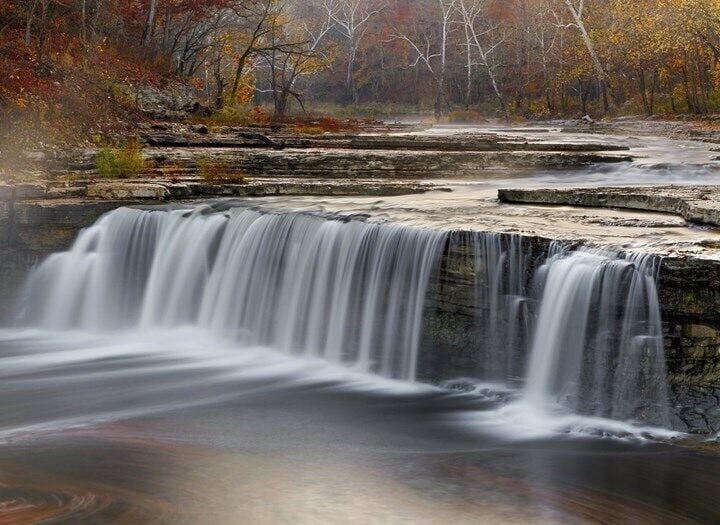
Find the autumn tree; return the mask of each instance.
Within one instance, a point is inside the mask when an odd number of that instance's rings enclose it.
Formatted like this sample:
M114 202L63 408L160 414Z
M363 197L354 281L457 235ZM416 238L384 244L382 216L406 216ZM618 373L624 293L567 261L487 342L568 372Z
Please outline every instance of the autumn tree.
M440 118L443 113L443 105L445 101L445 86L448 62L448 53L451 45L450 38L456 28L454 22L457 15L457 0L430 0L427 9L421 9L421 13L406 22L405 27L396 27L392 37L406 42L413 58L410 66L414 68L421 67L427 70L433 78L435 84L434 111L436 118Z

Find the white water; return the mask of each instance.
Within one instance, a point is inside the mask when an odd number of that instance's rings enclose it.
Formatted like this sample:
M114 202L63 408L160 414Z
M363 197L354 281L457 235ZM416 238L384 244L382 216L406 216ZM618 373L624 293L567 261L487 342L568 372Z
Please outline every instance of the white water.
M524 395L527 401L539 407L560 404L578 413L621 420L636 419L652 422L660 426L668 426L666 376L661 318L655 282L656 260L650 257L634 257L627 260L619 259L614 255L595 251L579 251L567 256L557 256L549 260L539 272L539 278L544 279L544 290L531 352Z
M54 255L33 272L27 287L24 318L28 325L46 330L112 333L111 338L181 332L186 326L210 334L207 345L222 344L297 357L316 363L318 359L382 377L412 381L416 379L426 293L448 241L448 233L391 225L295 213L268 213L246 208L220 209L202 205L192 210L150 211L123 209L111 213L80 234L71 251ZM466 238L476 277L476 309L477 379L512 386L525 383L519 399L495 413L501 425L529 425L540 431L595 427L599 417L668 426L662 335L655 277L657 261L652 258L623 258L618 254L580 251L572 252L553 242L548 253L537 254L528 240L518 236L477 233ZM593 418L587 421L572 413Z
M527 240L519 235L479 234L474 237L475 251L476 285L476 304L480 317L479 322L484 348L484 357L485 365L484 378L492 380L508 380L522 375L522 362L530 333L531 318L528 306L526 283L530 270L531 257Z
M54 330L79 329L97 331L137 328L146 330L194 325L247 346L268 346L289 354L323 358L387 377L411 380L415 378L423 304L430 274L444 247L445 233L357 221L330 220L302 214L263 213L239 207L220 214L205 206L193 210L153 211L122 209L106 215L94 226L81 233L71 251L50 257L33 275L28 286L26 319L36 326Z

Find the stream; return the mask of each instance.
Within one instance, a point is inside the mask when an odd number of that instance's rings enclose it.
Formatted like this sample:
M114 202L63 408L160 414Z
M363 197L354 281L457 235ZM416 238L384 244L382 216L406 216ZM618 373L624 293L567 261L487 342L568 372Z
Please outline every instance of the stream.
M17 309L16 325L0 332L0 523L429 523L720 523L720 457L709 441L688 440L671 415L657 279L660 257L652 253L681 248L694 251L699 240L720 239L716 232L661 213L500 205L494 198L498 188L572 185L720 183L709 146L687 141L603 136L642 157L632 163L567 172L493 173L483 180L448 179L452 191L401 197L293 197L233 200L115 210L81 232L70 251L52 255L32 271ZM455 253L463 253L461 266L472 281L466 307L473 310L473 375L428 380L429 329L431 304L457 275L447 268ZM556 240L541 250L516 233L528 231ZM579 247L567 242L580 232L598 245ZM437 128L430 133L458 133L464 130ZM567 140L592 140L580 133Z

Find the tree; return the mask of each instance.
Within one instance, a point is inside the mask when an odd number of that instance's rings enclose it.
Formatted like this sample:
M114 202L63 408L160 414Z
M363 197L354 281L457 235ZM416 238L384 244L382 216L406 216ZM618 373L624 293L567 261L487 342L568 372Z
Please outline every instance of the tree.
M155 28L155 23L157 11L158 3L159 0L149 0L149 4L148 8L147 19L143 33L142 37L142 41L143 45L147 45L151 42Z
M612 97L609 91L609 77L604 68L595 49L594 43L590 37L583 18L585 7L585 0L565 0L565 4L573 19L573 24L579 31L585 46L590 56L594 68L598 78L602 84L605 106L606 111L612 104Z
M305 20L292 10L293 6L286 3L280 3L272 16L267 46L259 55L268 73L270 87L269 91L273 101L275 119L281 121L285 119L290 99L294 99L304 108L302 94L297 87L297 82L301 78L323 70L327 67L327 57L321 48L322 40L329 31L328 25L322 25L317 32L313 31Z
M498 25L488 25L487 18L487 2L483 0L459 0L457 7L460 17L459 22L463 29L465 39L463 45L466 51L467 65L466 105L468 105L471 96L474 66L479 65L485 70L491 82L492 87L499 103L505 119L509 121L509 115L506 103L500 88L497 74L498 64L493 58L504 41L504 36L498 36Z
M333 21L343 37L347 40L348 50L346 76L346 86L348 93L348 98L354 103L358 103L358 93L355 76L356 63L359 49L373 21L382 11L382 7L371 0L324 0L324 6L329 18Z
M445 84L447 69L447 62L450 36L453 31L454 17L457 13L456 6L458 0L433 0L434 9L429 10L427 17L423 19L419 16L408 30L395 30L393 37L408 43L414 57L411 67L424 66L434 79L435 85L435 95L434 110L436 118L440 118L443 114L443 104L445 100Z

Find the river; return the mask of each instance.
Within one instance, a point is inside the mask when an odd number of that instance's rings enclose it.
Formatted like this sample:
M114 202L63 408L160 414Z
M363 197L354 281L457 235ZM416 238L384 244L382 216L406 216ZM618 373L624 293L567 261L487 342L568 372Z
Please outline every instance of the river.
M493 195L502 186L585 185L720 182L709 147L694 142L610 137L644 158L614 167L557 172L492 173L484 180L446 180L453 191L406 197L269 198L114 211L83 232L69 252L54 255L33 271L18 310L16 328L0 330L0 523L717 523L720 519L720 456L711 445L688 440L674 421L665 385L665 360L656 277L659 259L648 251L696 250L699 242L719 235L666 214L499 205ZM451 252L466 249L475 283L472 298L478 333L476 374L429 384L424 374L427 298L443 275L442 263ZM498 232L541 234L560 241L541 251ZM599 246L581 249L562 243L580 234ZM575 135L567 140L593 140L593 136ZM457 229L486 232L459 235Z

